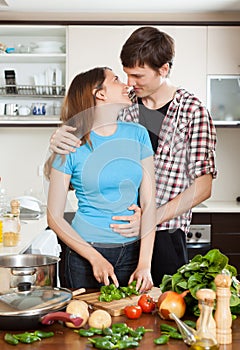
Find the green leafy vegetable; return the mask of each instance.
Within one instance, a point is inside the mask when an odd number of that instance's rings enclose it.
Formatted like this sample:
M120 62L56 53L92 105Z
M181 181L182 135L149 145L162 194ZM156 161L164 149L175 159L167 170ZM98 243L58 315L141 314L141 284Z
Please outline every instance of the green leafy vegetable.
M231 277L238 275L235 267L228 264L228 257L223 254L217 249L213 249L203 256L199 254L194 257L189 263L180 267L174 275L164 275L160 287L163 292L170 290L174 291L180 294L185 290L189 290L190 292L185 298L188 309L190 311L197 316L199 315L198 302L196 296L197 290L204 288L208 288L216 290L214 280L217 274L219 274L224 270L228 270ZM230 301L231 311L234 307L234 313L240 313L240 299L238 295L238 289L234 283L231 284L231 297Z

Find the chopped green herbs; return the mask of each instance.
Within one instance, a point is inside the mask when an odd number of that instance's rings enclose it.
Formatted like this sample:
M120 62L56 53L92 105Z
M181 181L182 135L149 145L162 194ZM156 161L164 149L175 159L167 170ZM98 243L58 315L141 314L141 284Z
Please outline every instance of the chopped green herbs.
M115 300L119 300L128 297L132 295L139 295L139 293L136 289L136 281L134 281L126 287L118 287L118 288L113 284L111 284L107 286L103 286L100 288L100 292L99 301L109 302Z
M87 337L89 335L88 340L95 348L100 349L116 349L120 350L134 348L139 347L139 343L146 332L150 332L154 329L147 329L142 326L136 328L135 330L127 325L126 323L115 323L110 327L102 329L98 335L103 335L96 337L92 337L93 333L93 328L77 330L73 330L81 336Z

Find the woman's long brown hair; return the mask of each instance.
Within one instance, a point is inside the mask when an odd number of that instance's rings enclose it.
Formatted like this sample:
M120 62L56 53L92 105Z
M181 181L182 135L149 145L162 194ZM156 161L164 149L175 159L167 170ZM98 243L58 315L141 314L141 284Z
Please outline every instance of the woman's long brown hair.
M60 120L62 120L64 124L76 127L74 134L80 138L83 146L86 142L92 147L90 136L90 132L92 128L94 119L94 108L96 105L96 99L95 95L97 91L103 88L103 83L105 79L105 70L111 68L103 67L97 67L88 71L78 74L73 80L68 90L68 92L64 100L61 112L61 116ZM53 153L46 162L44 166L44 174L49 180L53 161L57 153ZM62 161L64 161L65 156L62 156ZM92 93L95 89L95 94Z

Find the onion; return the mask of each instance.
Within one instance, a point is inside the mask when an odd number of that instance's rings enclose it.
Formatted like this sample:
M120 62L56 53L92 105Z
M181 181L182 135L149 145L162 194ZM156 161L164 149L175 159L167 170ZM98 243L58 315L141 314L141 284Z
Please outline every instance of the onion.
M93 311L88 320L89 327L92 327L100 329L106 328L111 326L112 322L112 320L111 316L107 311L99 309L100 310L97 310Z
M83 320L79 327L74 326L74 324L70 322L67 322L65 323L67 327L74 328L79 328L84 326L87 322L89 317L88 304L83 301L79 300L71 300L69 304L67 305L66 312L82 318Z
M158 299L158 304L157 302L159 316L163 319L164 319L171 320L170 313L174 313L178 318L182 318L185 313L186 308L186 304L184 298L189 291L187 290L180 294L177 293L173 291L167 291L160 295Z

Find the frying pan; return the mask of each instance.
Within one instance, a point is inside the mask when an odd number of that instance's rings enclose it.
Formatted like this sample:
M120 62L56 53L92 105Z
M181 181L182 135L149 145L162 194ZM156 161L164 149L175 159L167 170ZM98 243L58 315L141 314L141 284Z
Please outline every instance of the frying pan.
M5 294L0 295L0 330L27 330L36 329L43 325L50 325L56 320L67 322L72 322L76 327L80 326L83 321L81 317L61 311L65 308L67 304L72 298L74 296L85 292L84 287L74 292L64 288L57 288L45 287L41 288L30 286L30 290L11 291Z

